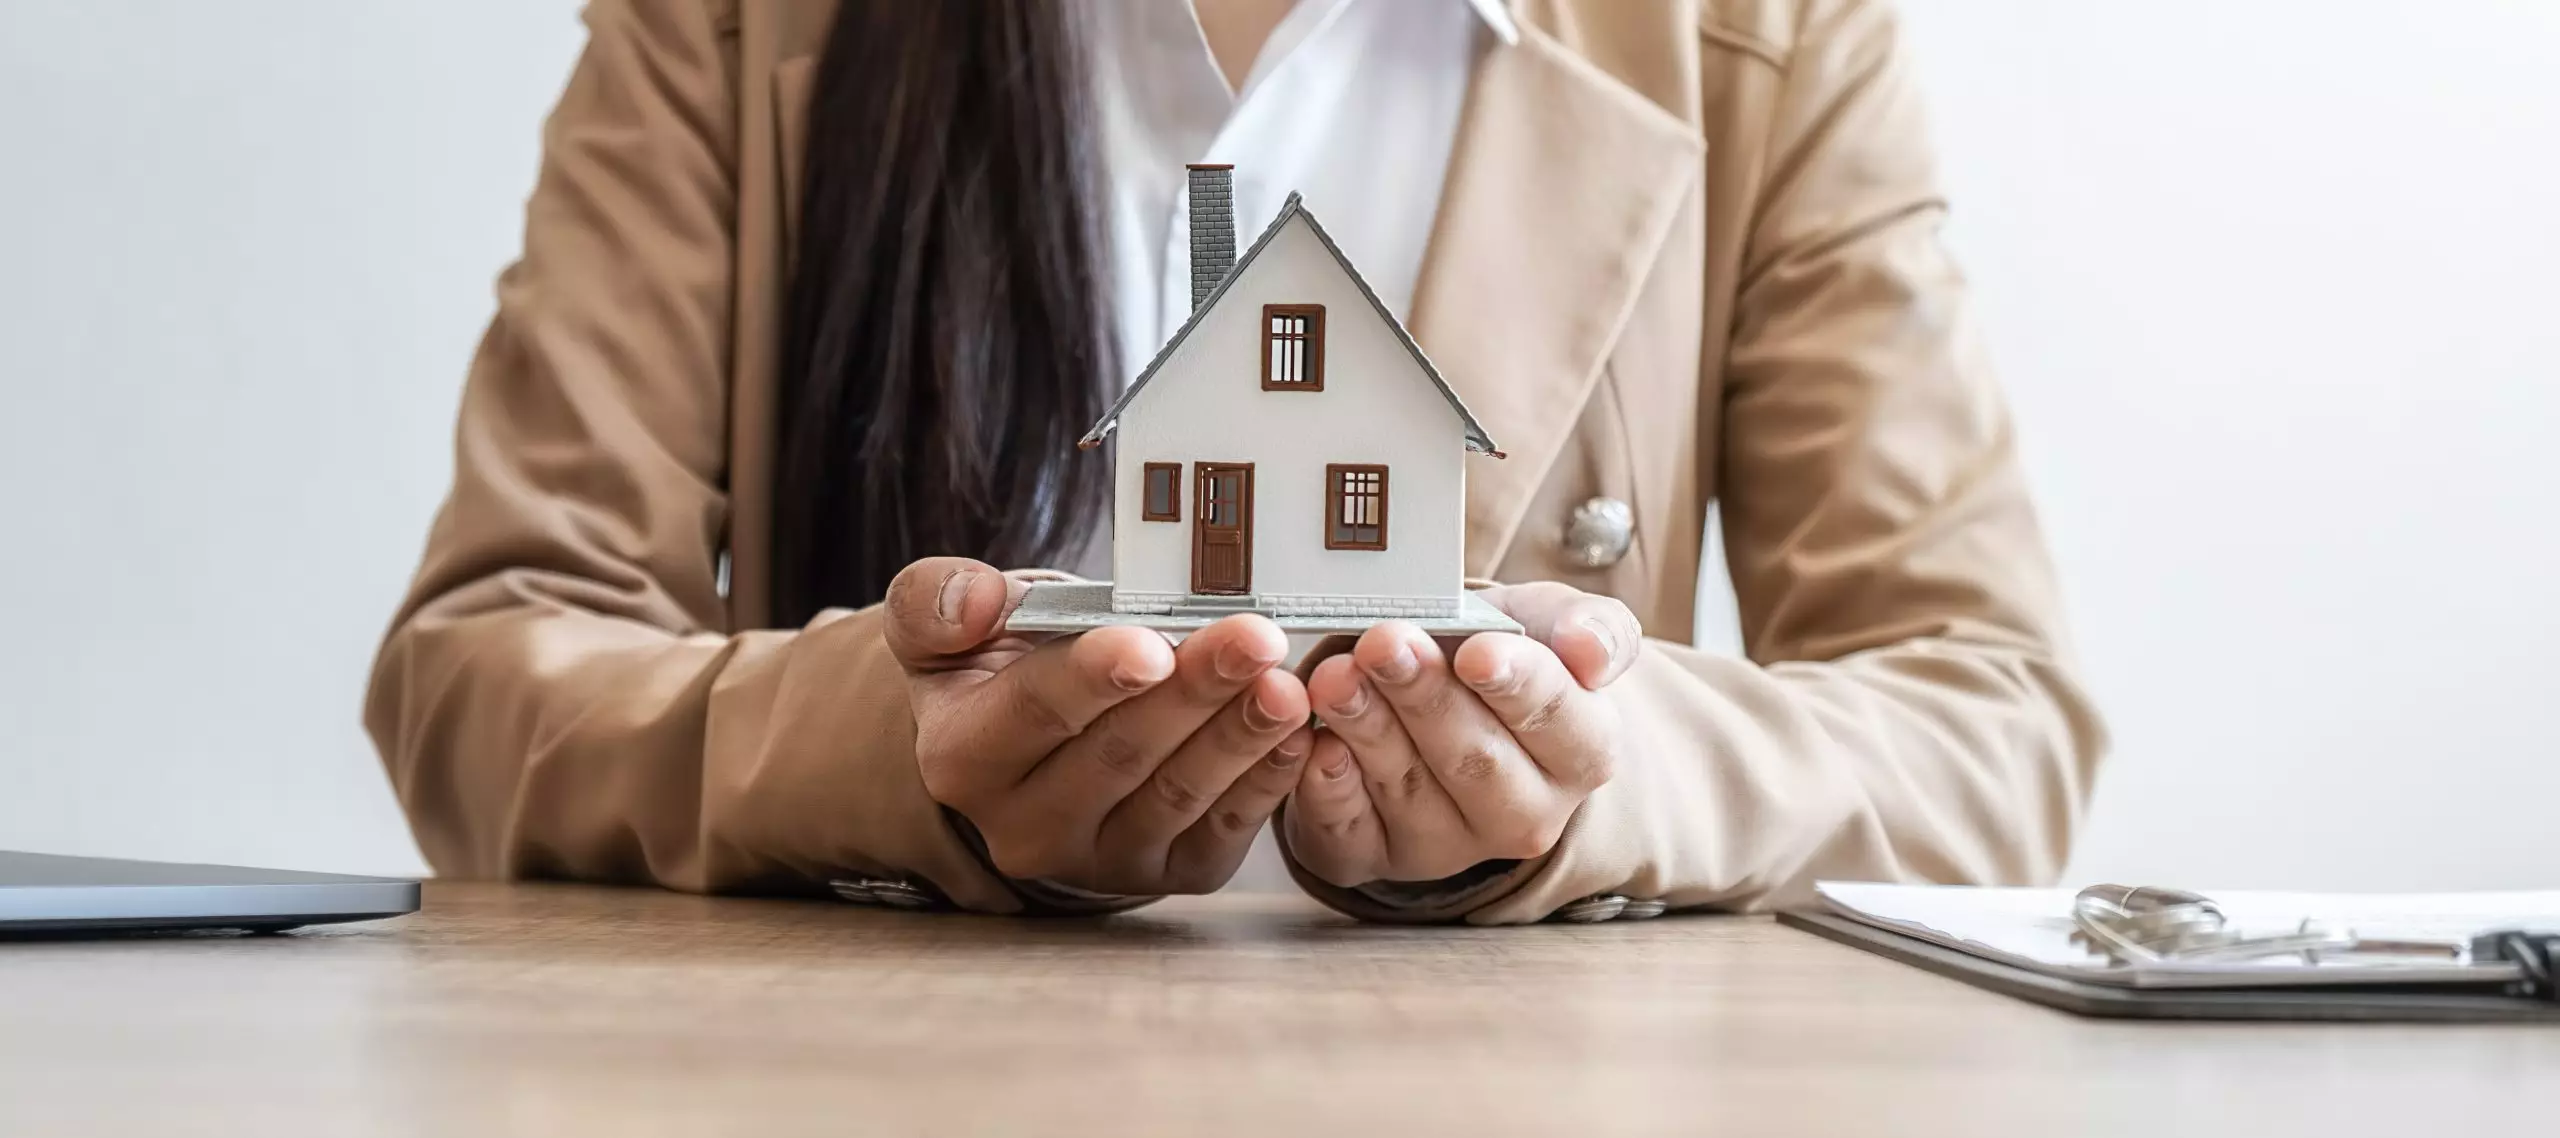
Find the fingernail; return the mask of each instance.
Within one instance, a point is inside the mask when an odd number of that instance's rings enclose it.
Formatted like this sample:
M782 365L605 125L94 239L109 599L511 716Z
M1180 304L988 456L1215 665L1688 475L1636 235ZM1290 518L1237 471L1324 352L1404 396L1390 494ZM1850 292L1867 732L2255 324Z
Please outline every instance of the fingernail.
M1116 687L1125 692L1140 692L1152 687L1162 679L1154 671L1134 661L1124 660L1113 666L1109 673L1109 680Z
M1491 694L1498 694L1510 691L1517 682L1517 672L1507 654L1497 656L1490 672L1473 685L1479 690Z
M1265 762L1272 767L1283 769L1296 765L1304 755L1306 747L1299 736L1293 735L1276 746L1265 758Z
M1264 693L1257 692L1248 697L1244 710L1244 718L1248 728L1257 732L1267 731L1282 725L1285 721L1283 716L1268 706Z
M1276 658L1266 657L1260 653L1260 645L1233 639L1218 650L1213 659L1213 667L1219 676L1229 681L1240 681L1249 679L1267 669L1276 662Z
M1390 684L1401 684L1411 681L1419 672L1419 660L1410 644L1400 641L1393 646L1389 654L1371 673L1379 679Z
M1341 750L1320 770L1323 777L1329 781L1342 779L1350 775L1353 766L1351 754L1346 750Z
M1336 717L1346 719L1356 718L1365 713L1369 706L1370 700L1369 691L1366 685L1355 683L1350 692L1332 705L1332 711Z
M1590 634L1603 650L1605 659L1609 662L1614 662L1619 650L1618 639L1614 631L1598 618L1592 617L1585 617L1576 622Z
M976 570L955 570L943 583L937 599L937 615L943 622L952 623L959 621L966 596L979 575Z

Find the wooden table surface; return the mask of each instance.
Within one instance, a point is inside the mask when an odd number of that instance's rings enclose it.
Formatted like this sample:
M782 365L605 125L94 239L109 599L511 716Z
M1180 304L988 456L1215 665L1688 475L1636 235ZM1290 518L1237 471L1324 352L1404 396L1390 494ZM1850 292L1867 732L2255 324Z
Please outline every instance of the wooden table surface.
M421 916L290 936L0 943L0 1135L324 1134L328 1135L1087 1134L1654 1134L2279 1135L2553 1133L2560 1120L2560 1032L2549 1028L2130 1024L2083 1021L1981 992L1753 918L1673 917L1640 924L1475 930L1358 928L1288 896L1188 900L1097 923L1005 920L561 886L432 885Z

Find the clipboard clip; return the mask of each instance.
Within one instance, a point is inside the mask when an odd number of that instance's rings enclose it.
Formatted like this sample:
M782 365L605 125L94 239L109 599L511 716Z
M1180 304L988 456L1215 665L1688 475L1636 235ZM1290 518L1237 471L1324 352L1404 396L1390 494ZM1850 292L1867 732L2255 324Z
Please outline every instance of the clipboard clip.
M2465 942L2360 937L2350 929L2332 928L2306 918L2290 933L2250 934L2233 927L2219 906L2203 895L2164 887L2097 884L2079 891L2073 903L2074 940L2122 964L2223 963L2294 955L2313 966L2325 958L2351 955L2435 958L2461 963L2512 963L2520 976L2508 985L2509 994L2560 1002L2560 933L2501 930L2479 934Z
M2509 985L2509 994L2535 998L2560 1003L2560 933L2519 930L2500 930L2476 935L2470 944L2470 956L2473 961L2497 961L2515 964L2521 973L2521 977Z

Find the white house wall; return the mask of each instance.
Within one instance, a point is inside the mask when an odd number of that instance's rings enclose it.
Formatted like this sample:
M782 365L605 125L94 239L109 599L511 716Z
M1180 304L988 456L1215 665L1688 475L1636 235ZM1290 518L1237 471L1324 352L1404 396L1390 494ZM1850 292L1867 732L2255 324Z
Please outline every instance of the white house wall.
M1190 586L1195 461L1255 464L1252 584L1264 598L1344 597L1398 616L1399 598L1455 598L1462 578L1464 471L1466 456L1459 417L1301 219L1293 218L1252 263L1122 415L1117 437L1114 574L1122 594L1181 595ZM1326 318L1323 392L1261 390L1261 309L1265 303L1324 305ZM1389 468L1387 551L1336 551L1324 549L1327 463L1383 464ZM1150 461L1183 463L1182 522L1141 520L1143 467Z

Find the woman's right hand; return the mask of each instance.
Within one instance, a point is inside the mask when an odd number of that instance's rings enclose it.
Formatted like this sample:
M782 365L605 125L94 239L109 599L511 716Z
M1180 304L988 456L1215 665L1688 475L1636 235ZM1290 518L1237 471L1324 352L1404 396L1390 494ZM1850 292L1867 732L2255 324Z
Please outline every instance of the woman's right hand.
M906 672L917 731L916 758L928 793L975 824L998 873L1115 895L1213 892L1234 874L1251 842L1294 785L1312 743L1307 695L1298 678L1277 666L1287 653L1286 637L1268 619L1248 614L1225 618L1174 646L1160 632L1123 625L1043 640L1005 634L1000 625L1026 587L981 562L935 557L908 566L886 591L887 642Z

